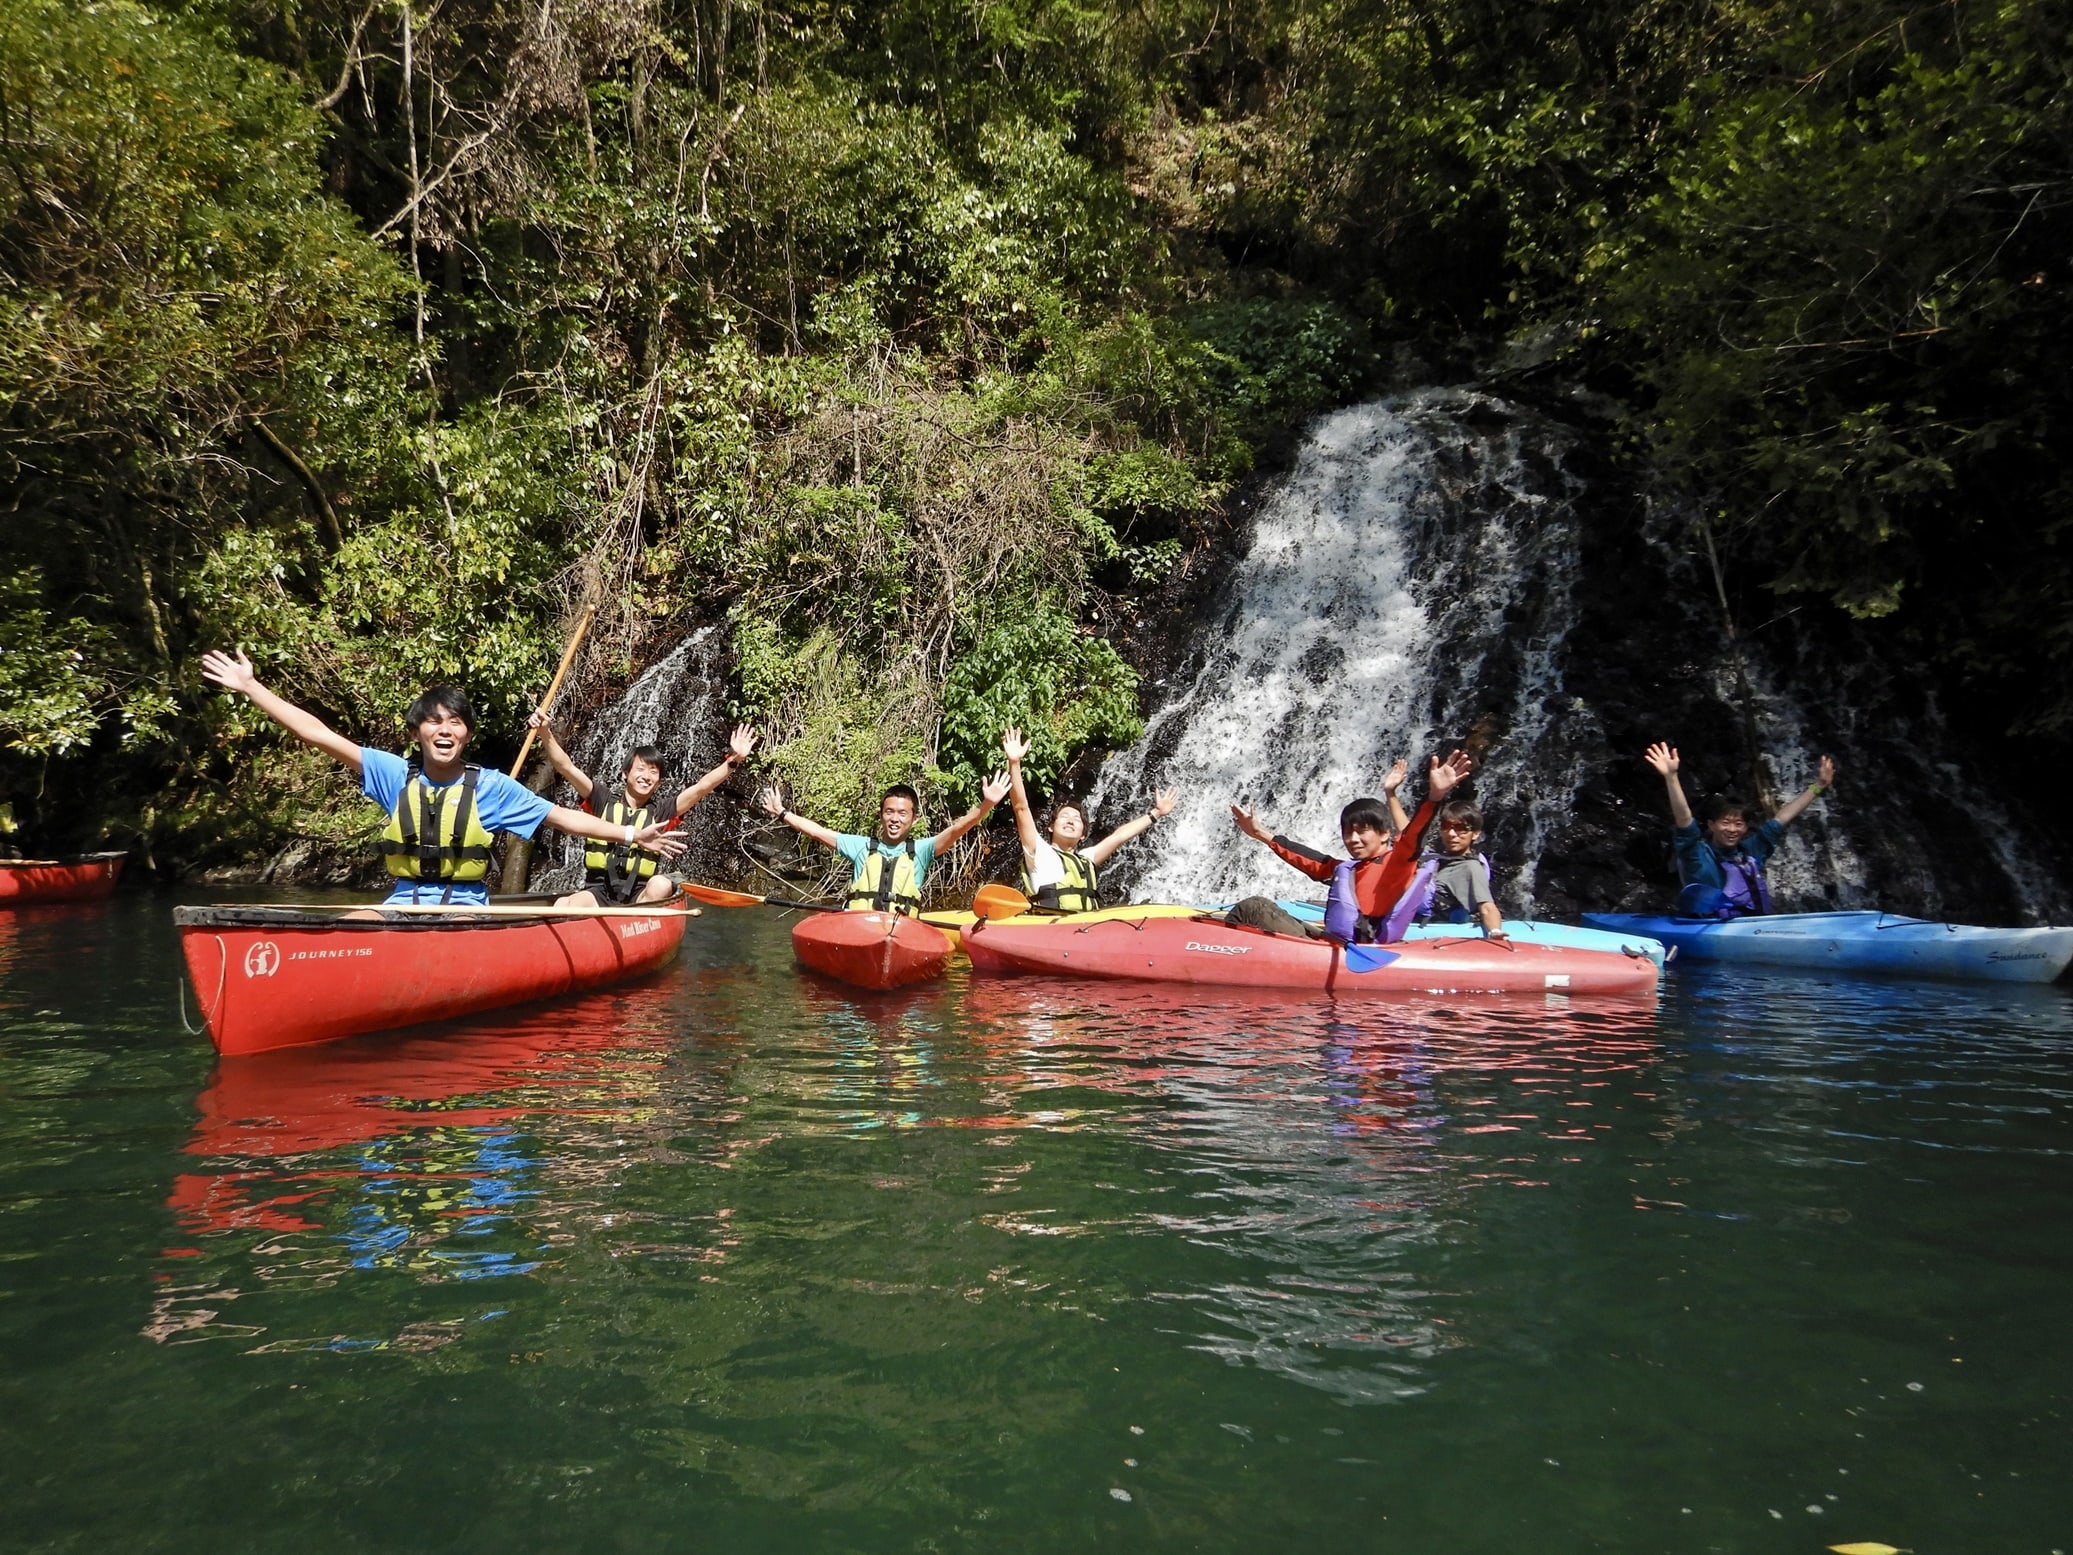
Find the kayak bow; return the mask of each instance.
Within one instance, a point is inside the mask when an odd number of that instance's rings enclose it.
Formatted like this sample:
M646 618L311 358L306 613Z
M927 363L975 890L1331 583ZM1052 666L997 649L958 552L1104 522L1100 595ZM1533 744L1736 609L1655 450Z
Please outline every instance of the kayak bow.
M866 911L818 914L794 925L792 935L796 958L807 967L858 987L881 991L923 981L942 975L952 952L944 932L907 915Z

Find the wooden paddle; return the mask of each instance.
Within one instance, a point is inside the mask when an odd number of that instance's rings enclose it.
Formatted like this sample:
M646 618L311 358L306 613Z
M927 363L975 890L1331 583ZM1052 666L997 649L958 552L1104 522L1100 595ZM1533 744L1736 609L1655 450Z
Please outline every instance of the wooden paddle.
M564 652L539 707L542 712L550 710L576 654L597 611L597 604L593 602L586 606L566 645ZM528 727L517 758L511 770L511 777L520 777L538 731Z
M542 712L550 709L597 612L596 589L586 589L587 600L582 614L567 643L563 654L540 706ZM507 837L501 880L504 891L513 894L523 894L530 878L531 839L514 836ZM529 725L511 771L512 778L520 779L538 732Z
M736 891L686 881L681 887L683 893L707 904L724 907L740 907L768 905L782 909L833 912L847 911L846 906L807 902L794 899ZM925 913L916 915L921 921L942 929L954 929L959 926L940 917Z
M424 915L444 915L475 918L622 917L702 916L702 907L678 908L658 904L652 907L516 906L486 906L461 903L445 904L382 904L226 903L227 910L268 910L304 913L362 913L370 911Z

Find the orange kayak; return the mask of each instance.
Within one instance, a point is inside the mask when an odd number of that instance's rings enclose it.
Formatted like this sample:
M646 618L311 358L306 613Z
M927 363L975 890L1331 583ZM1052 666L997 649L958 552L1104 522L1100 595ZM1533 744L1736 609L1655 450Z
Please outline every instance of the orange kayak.
M0 860L0 907L93 900L110 896L117 885L126 855L120 852L108 852L69 858L38 860Z
M884 990L932 979L944 973L952 951L944 932L908 915L862 911L814 913L795 924L792 934L796 958L805 966L860 988Z
M1118 918L1082 925L1023 926L1010 920L976 924L963 932L968 955L976 971L1021 972L1252 988L1310 989L1339 995L1375 992L1632 994L1654 992L1659 972L1649 957L1545 945L1490 942L1476 936L1342 947L1326 941L1267 933L1206 918Z

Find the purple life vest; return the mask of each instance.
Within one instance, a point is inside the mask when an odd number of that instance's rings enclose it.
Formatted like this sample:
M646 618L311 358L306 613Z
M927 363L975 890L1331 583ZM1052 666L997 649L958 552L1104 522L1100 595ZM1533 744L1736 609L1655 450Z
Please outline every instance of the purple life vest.
M1383 943L1401 943L1409 928L1424 913L1432 898L1436 874L1444 861L1439 855L1429 855L1423 859L1410 884L1385 917L1378 938Z
M1728 855L1715 854L1724 878L1723 891L1725 903L1720 912L1721 917L1768 914L1772 911L1771 899L1762 865L1744 853L1739 851Z
M1324 927L1328 936L1342 945L1355 943L1361 918L1353 881L1353 875L1360 860L1341 860L1335 867L1328 890L1324 922Z
M1414 923L1431 921L1436 877L1441 867L1452 861L1446 854L1428 854L1421 860L1420 867L1409 886L1385 918L1380 939L1382 943L1398 943ZM1466 923L1471 920L1465 912L1449 914L1449 921ZM1482 864L1487 879L1491 873L1487 855L1478 854L1474 857Z

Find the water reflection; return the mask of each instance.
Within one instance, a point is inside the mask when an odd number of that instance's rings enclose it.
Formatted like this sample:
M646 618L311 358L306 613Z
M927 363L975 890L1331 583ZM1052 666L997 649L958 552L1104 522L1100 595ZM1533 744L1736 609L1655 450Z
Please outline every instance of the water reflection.
M1422 1364L1453 1343L1444 1295L1428 1287L1420 1268L1469 1210L1465 1195L1484 1182L1536 1187L1546 1181L1547 1151L1568 1152L1614 1126L1593 1095L1646 1068L1656 1052L1655 1007L1418 997L1347 1004L1225 993L1204 1001L1187 990L1106 983L979 979L964 1000L974 1040L989 1056L997 1107L981 1121L989 1128L1125 1128L1160 1157L1126 1193L1138 1205L1128 1217L1074 1222L1035 1206L992 1212L986 1223L1019 1236L1156 1235L1186 1250L1193 1282L1163 1281L1141 1297L1172 1309L1177 1338L1233 1364L1263 1368L1353 1402L1377 1402L1422 1392ZM1534 1134L1530 1147L1483 1136Z
M887 995L854 995L812 979L762 978L724 967L518 1019L221 1063L212 1075L169 1202L190 1242L168 1249L147 1334L168 1343L220 1338L346 1350L450 1343L467 1321L415 1313L385 1334L281 1340L254 1318L253 1294L325 1291L384 1277L426 1289L557 1274L577 1254L700 1284L811 1285L822 1258L849 1244L840 1287L852 1294L957 1290L1132 1324L1153 1344L1177 1344L1363 1402L1419 1392L1422 1365L1459 1340L1424 1265L1472 1222L1477 1188L1538 1186L1612 1122L1599 1104L1617 1076L1642 1073L1655 1054L1654 1004L1407 997L1354 1004L1051 979L964 978ZM933 1134L943 1144L892 1159L820 1152L820 1143ZM950 1237L960 1266L947 1283L911 1279L900 1255ZM760 1205L709 1176L767 1156ZM902 1229L859 1260L853 1240L884 1222Z
M218 1062L196 1105L199 1116L185 1152L199 1164L175 1177L168 1202L193 1244L171 1247L146 1335L162 1341L254 1336L261 1325L225 1322L221 1310L249 1279L272 1291L327 1289L356 1274L399 1273L428 1285L531 1273L573 1240L571 1213L638 1149L674 1032L664 989L635 987L497 1024L478 1022ZM378 1348L389 1341L330 1339L330 1348Z

